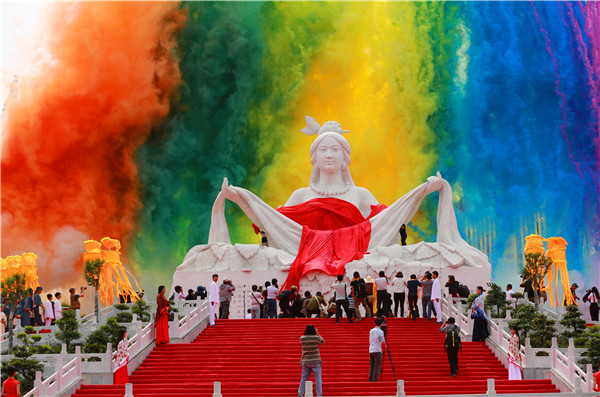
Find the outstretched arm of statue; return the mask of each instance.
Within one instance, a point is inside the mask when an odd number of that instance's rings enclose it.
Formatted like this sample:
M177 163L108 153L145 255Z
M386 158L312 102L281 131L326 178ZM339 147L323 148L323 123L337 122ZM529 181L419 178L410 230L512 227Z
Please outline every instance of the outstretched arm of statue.
M220 242L228 244L231 244L225 217L224 213L225 203L225 199L235 202L244 212L248 218L266 233L271 247L282 249L291 254L297 253L302 233L302 227L295 222L281 214L251 192L246 189L229 185L226 177L225 178L220 192L213 206L210 232L209 233L209 244Z
M389 246L397 243L397 232L402 224L408 224L417 211L424 197L433 191L440 190L443 186L444 181L439 173L437 176L428 177L428 181L418 186L403 196L383 211L372 218L371 223L372 228L371 235L370 248L380 246Z
M221 192L225 198L237 204L250 219L255 224L262 229L264 226L260 221L253 210L250 206L248 202L240 192L241 188L236 187L228 184L228 179L225 177L223 181Z

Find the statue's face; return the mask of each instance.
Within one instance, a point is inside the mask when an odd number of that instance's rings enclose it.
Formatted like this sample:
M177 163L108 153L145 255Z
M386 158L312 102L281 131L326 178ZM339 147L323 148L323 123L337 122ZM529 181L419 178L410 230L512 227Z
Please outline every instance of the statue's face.
M341 170L343 161L343 148L333 137L327 137L318 145L316 153L316 163L321 171L330 172Z

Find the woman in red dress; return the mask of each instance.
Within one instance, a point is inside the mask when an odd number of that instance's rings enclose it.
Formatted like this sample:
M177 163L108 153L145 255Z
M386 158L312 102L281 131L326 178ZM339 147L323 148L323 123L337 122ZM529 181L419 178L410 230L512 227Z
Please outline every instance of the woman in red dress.
M126 329L121 329L119 335L119 341L117 351L117 358L116 356L117 366L114 372L114 384L124 384L129 383L128 372L128 363L129 359L128 344L127 334Z
M157 304L158 305L157 309L155 321L156 333L155 341L156 339L156 345L165 344L169 344L169 330L168 326L169 306L169 302L165 296L166 289L164 285L158 287Z
M16 370L13 366L9 366L7 369L8 378L6 379L2 385L1 393L0 393L2 397L21 397L20 386L20 382L15 379Z

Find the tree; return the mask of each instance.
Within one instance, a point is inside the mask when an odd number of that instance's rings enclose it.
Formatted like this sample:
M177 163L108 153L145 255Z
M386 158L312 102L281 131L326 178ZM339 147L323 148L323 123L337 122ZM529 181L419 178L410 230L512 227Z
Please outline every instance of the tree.
M511 297L515 299L514 303L515 307L515 310L518 306L518 300L524 298L524 295L520 292L515 292L511 294Z
M522 271L522 276L526 277L531 279L534 293L534 302L536 306L539 304L539 300L538 291L540 291L544 284L544 280L552 264L552 260L544 255L539 253L529 253L525 255L526 263Z
M116 318L109 318L107 322L98 329L90 334L87 338L82 349L86 353L102 353L106 352L108 343L112 343L115 348L117 347L119 341L118 338L120 330L125 328L118 324Z
M98 258L91 260L85 260L84 276L87 282L90 286L94 287L95 293L94 299L95 307L95 312L96 322L99 323L99 299L98 290L100 282L100 275L104 264L104 260Z
M60 330L55 333L55 337L59 340L63 342L67 345L67 349L69 350L71 343L77 339L81 338L81 334L79 332L79 322L76 317L76 312L73 310L64 310L62 319L57 321L57 325Z
M151 317L150 314L150 305L149 305L142 299L138 299L134 305L132 306L131 311L136 314L137 314L139 320L143 322L149 322Z
M7 326L9 343L8 352L10 355L13 350L13 325L16 308L19 301L24 295L25 297L27 291L26 286L27 275L23 273L17 273L12 276L7 278L2 284L2 289L1 294L2 298L7 300L10 306L10 310L8 318L8 322Z
M485 304L491 307L496 307L496 317L501 317L501 313L505 312L507 303L506 297L506 293L502 291L501 287L494 283L492 283L490 287L489 291L485 299Z
M575 339L581 337L586 328L586 322L582 317L581 319L582 313L578 309L577 305L570 305L565 307L566 311L559 323L566 327L565 331L560 334L560 341L563 346L567 344L570 337Z
M531 342L531 346L537 348L550 348L552 344L552 338L556 336L556 321L547 317L547 316L543 314L539 314L533 319L532 323L530 336Z
M593 369L597 369L600 364L600 326L593 326L588 328L587 328L584 334L585 340L584 346L586 349L586 351L582 353L582 357L579 361L579 363L584 364L592 364Z
M508 323L510 327L515 326L519 329L521 333L520 338L524 341L529 331L532 327L534 320L538 314L537 310L535 306L526 304L527 305L521 305L516 308L514 314L514 319Z
M5 371L8 366L13 366L17 371L20 377L21 385L21 395L24 395L33 388L37 370L38 371L44 371L44 365L36 359L29 358L34 354L34 347L33 345L41 340L41 336L37 335L30 336L25 333L20 333L16 336L21 340L22 345L14 348L14 353L15 357L7 361L2 362L2 383L8 377Z
M122 303L114 305L114 307L119 311L117 314L114 318L115 318L117 322L122 323L131 323L133 318L133 314L127 310L131 309L130 308L127 304Z

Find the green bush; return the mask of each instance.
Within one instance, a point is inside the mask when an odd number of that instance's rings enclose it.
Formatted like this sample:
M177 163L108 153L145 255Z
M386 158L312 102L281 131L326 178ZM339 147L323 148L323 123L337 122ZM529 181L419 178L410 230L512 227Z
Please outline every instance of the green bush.
M506 294L496 283L492 283L489 289L488 293L485 298L485 306L488 306L496 310L492 312L492 317L498 318L505 317L506 313L506 304L507 306Z
M566 328L559 336L559 346L568 346L568 338L574 338L576 343L575 347L584 347L579 338L581 338L586 329L586 321L582 318L582 314L576 305L566 306L566 312L563 316L563 318L558 322Z
M37 360L29 358L13 358L10 360L2 362L1 367L2 375L1 380L2 384L8 377L6 370L8 366L13 366L17 372L16 377L21 383L21 395L24 395L30 391L34 386L36 371L43 372L44 368L43 364Z
M120 304L115 304L114 306L117 310L122 311L129 310L129 306L128 305L123 303L118 303Z
M514 311L513 316L513 320L509 322L509 326L515 326L519 330L521 342L524 343L529 331L532 328L534 320L538 314L538 312L535 306L527 304L523 304L518 306Z
M34 385L36 371L43 371L44 367L42 363L35 359L30 358L38 347L35 347L34 344L40 341L41 337L38 335L30 335L24 332L15 336L21 340L22 345L14 348L13 353L16 357L2 363L2 382L8 378L8 376L5 372L8 366L12 366L16 369L18 378L21 382L21 395L24 395L32 389Z
M592 368L596 370L600 364L600 326L593 326L586 329L584 336L580 339L584 339L583 347L587 349L583 354L582 352L582 357L579 361L580 364L592 364Z
M120 323L131 323L133 318L133 314L129 312L119 312L115 317L116 321Z
M67 345L67 349L70 349L72 342L82 337L79 331L79 323L76 317L76 312L73 310L67 310L63 312L63 317L59 320L56 323L59 329L60 330L55 333L55 337Z
M531 346L535 348L550 348L552 344L552 338L556 336L556 324L555 320L549 318L543 314L539 314L532 320L531 332L529 336L531 340Z
M149 305L142 299L138 299L134 305L132 306L131 311L137 315L139 320L143 322L149 322L151 317L150 310L150 305Z
M107 343L112 343L114 348L117 346L119 333L123 327L119 325L116 318L109 318L106 324L102 325L99 329L91 333L87 338L83 346L83 352L88 353L106 353Z

